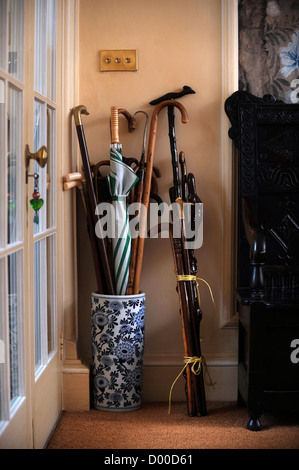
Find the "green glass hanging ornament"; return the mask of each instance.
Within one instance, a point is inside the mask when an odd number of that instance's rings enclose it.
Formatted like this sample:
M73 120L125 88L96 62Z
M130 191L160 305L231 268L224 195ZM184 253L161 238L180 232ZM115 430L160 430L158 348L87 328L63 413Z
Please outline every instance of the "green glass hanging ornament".
M34 211L34 215L33 222L37 224L39 223L39 217L38 212L41 208L43 205L44 201L41 197L40 199L40 194L38 188L38 180L39 176L36 172L34 175L34 191L32 195L32 199L30 200L30 204Z

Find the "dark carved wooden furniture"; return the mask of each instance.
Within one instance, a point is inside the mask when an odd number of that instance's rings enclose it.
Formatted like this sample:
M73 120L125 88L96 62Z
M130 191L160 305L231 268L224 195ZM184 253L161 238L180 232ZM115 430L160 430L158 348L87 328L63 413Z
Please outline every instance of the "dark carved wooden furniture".
M272 97L257 98L246 92L237 91L225 101L225 111L231 122L229 134L235 145L237 157L236 171L237 177L237 213L236 300L239 317L239 356L238 387L239 399L247 405L249 417L248 430L261 430L260 419L264 411L274 411L281 410L296 413L299 409L299 349L293 350L299 343L299 105L279 102Z

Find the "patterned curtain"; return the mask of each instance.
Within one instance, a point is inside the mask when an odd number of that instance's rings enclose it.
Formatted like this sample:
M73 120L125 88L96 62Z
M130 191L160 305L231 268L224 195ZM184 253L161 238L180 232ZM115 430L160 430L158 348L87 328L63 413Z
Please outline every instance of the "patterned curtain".
M276 98L288 103L299 103L299 4L298 0L239 0L239 89L247 91L262 98L265 94L271 94Z

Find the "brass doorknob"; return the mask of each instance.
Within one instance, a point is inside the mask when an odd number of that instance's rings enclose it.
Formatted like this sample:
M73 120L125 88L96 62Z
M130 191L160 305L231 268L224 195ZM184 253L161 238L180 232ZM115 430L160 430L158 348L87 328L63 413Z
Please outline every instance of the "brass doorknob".
M28 145L28 143L25 148L25 160L26 168L28 168L31 159L36 160L40 167L44 168L47 163L48 159L47 147L43 146L36 152L35 153L31 153Z

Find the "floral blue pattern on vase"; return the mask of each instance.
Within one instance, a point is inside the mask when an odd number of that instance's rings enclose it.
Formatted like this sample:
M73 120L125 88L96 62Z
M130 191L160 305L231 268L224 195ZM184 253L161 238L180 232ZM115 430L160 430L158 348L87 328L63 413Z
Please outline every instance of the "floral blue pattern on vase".
M93 293L91 298L92 320L92 367L94 407L99 410L110 411L131 411L140 408L142 397L142 383L143 361L145 316L145 293L128 296L112 296Z

